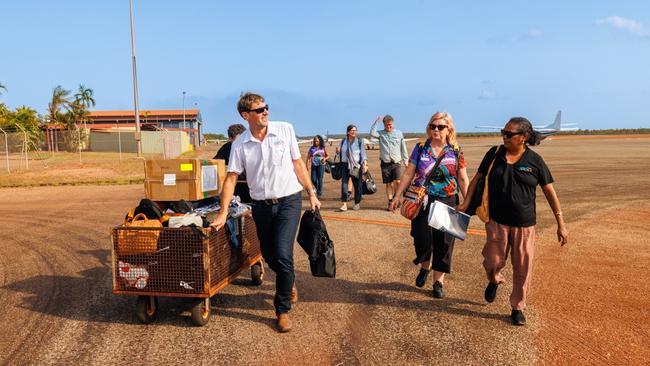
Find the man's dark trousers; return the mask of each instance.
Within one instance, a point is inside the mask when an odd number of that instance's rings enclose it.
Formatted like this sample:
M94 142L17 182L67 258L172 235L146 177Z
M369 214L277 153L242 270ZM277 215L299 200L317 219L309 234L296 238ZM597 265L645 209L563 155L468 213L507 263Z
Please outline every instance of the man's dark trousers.
M272 270L276 273L276 292L274 303L276 314L287 313L291 308L291 292L295 278L293 258L293 248L301 213L301 196L298 192L275 204L263 201L254 201L252 213L256 226L262 254L264 259Z

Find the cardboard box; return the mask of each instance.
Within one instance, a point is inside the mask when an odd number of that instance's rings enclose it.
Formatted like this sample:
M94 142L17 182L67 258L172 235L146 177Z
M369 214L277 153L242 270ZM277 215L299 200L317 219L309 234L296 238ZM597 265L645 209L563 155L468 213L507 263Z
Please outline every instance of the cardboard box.
M219 195L221 191L226 174L225 160L199 159L154 159L145 161L145 196L154 201L177 201L183 199L187 201L194 201Z

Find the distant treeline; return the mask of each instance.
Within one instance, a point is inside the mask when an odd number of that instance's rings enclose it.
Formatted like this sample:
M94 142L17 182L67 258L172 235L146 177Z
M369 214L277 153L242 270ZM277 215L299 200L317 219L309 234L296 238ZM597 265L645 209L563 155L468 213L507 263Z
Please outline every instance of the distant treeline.
M219 133L204 133L203 135L206 140L225 140L226 138L227 137L223 134Z
M574 131L565 131L559 132L555 135L621 135L644 134L650 134L650 128L639 128L635 129L611 129L597 130L581 129ZM456 134L460 137L478 137L499 136L500 132L459 132ZM404 138L424 138L425 134L423 133L404 132ZM346 136L343 134L330 134L329 138L342 138ZM368 138L369 134L360 133L359 136ZM314 136L305 136L299 138L310 138Z
M580 129L576 131L565 131L557 133L556 135L621 135L644 134L650 134L650 128L639 128L635 129L612 129L598 130ZM499 136L499 132L460 132L456 134L460 137L478 137ZM226 139L225 134L209 133L203 133L205 139L210 140L218 139L219 140ZM405 138L424 138L424 133L416 133L408 132L404 134ZM344 137L344 134L330 134L329 137L339 139ZM308 136L300 136L299 139L311 139L313 135ZM359 136L368 138L370 135L366 133L360 133Z

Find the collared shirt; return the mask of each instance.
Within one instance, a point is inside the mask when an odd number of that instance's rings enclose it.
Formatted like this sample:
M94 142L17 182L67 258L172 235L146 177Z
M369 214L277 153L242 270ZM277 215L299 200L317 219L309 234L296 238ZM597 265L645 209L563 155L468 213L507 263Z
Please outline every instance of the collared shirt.
M372 127L370 132L371 136L379 139L380 155L380 160L386 163L397 163L401 162L406 164L409 158L407 147L402 132L399 130L394 129L390 132L384 131L386 130L377 131L377 122Z
M363 144L358 138L355 138L350 144L347 138L345 138L341 141L340 150L340 154L341 162L347 162L349 169L360 166L362 162L367 160L367 156ZM352 156L352 161L347 157ZM348 149L350 150L348 153Z
M240 174L245 170L247 182L250 188L250 194L253 199L258 200L281 198L298 192L303 189L294 170L293 160L299 160L301 156L292 124L285 122L268 122L267 136L261 141L252 136L250 130L245 131L240 137L233 142L229 162L228 171Z

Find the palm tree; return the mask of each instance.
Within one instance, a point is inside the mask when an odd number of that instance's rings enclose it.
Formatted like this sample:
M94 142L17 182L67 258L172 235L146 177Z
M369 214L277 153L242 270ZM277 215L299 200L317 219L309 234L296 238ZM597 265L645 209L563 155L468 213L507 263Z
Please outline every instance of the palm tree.
M1 82L0 85L0 90L4 90L6 93L7 89ZM0 92L0 95L2 95L2 92Z
M56 123L63 122L59 112L61 108L68 108L70 102L68 98L70 94L70 91L63 88L63 87L59 85L54 88L51 101L48 105L48 110L51 122Z
M93 97L94 92L91 88L87 88L83 85L79 85L78 92L74 96L74 100L75 108L71 109L71 113L72 112L80 117L80 122L83 121L85 129L86 123L86 118L88 113L88 109L92 106L94 107L96 105L95 100ZM72 110L76 108L76 111Z
M80 101L83 106L87 109L96 105L95 99L93 98L94 94L93 89L87 88L83 85L79 85L78 92L74 95L75 101Z

